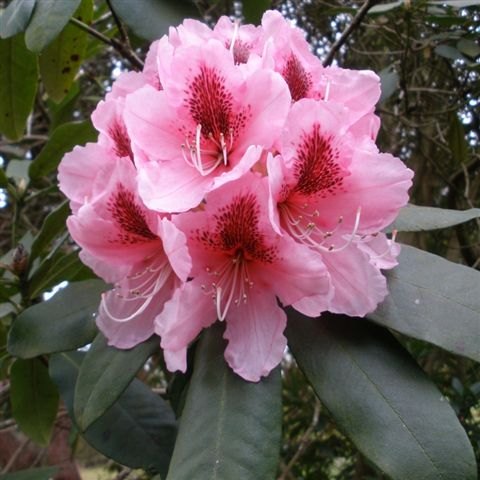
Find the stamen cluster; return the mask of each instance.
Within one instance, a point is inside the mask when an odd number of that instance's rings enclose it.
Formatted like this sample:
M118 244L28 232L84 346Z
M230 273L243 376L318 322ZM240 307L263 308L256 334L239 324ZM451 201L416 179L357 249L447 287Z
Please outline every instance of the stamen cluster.
M72 236L81 247L81 259L114 287L103 295L96 320L111 345L128 349L155 334L159 335L168 369L186 371L186 350L201 330L217 320L225 322L226 360L237 373L247 380L258 381L280 362L285 349L286 316L281 306L291 306L306 315L318 318L326 310L360 317L375 309L387 294L386 282L381 270L395 267L399 247L382 232L407 202L412 173L397 158L379 151L374 143L380 124L374 109L380 95L379 78L372 72L323 67L300 32L274 11L267 11L260 26L240 25L223 16L212 30L198 21L188 20L151 45L142 72L123 72L91 115L99 140L66 154L59 168L60 187L70 200L72 213L67 223Z

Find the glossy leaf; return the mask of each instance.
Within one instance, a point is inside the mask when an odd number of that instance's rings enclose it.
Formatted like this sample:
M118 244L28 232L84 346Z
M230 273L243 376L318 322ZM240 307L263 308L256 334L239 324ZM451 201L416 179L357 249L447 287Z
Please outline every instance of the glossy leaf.
M407 232L426 231L445 228L464 223L476 218L480 218L480 208L474 208L463 211L431 207L426 207L410 204L401 209L399 215L392 226L389 231L395 229L401 232Z
M116 13L126 25L128 25L137 36L151 41L155 40L167 33L170 26L174 26L182 22L184 18L198 16L198 12L191 2L183 0L170 1L146 0L136 0L134 9L129 0L111 0L112 6Z
M121 350L107 345L107 341L102 334L98 334L82 363L76 386L74 404L75 419L80 429L84 431L96 420L113 404L132 381L137 373L147 360L159 347L159 338L155 337L129 350Z
M58 394L55 386L50 379L47 367L38 359L25 360L17 359L12 365L10 378L11 392L12 414L21 430L36 442L42 445L47 445L50 439L58 407Z
M434 5L445 6L443 5L457 9L480 5L480 0L438 0L436 1L430 1L429 4Z
M180 422L179 432L167 480L204 480L219 479L266 480L275 478L281 439L281 379L279 367L273 371L268 378L256 383L247 382L234 373L227 365L223 357L225 342L222 338L223 325L216 324L204 334L197 348L195 356L194 370Z
M49 480L54 477L54 476L58 470L58 467L44 467L40 468L35 468L13 472L0 476L1 480Z
M60 233L66 229L65 221L70 213L70 209L67 201L64 201L46 217L39 232L34 239L31 250L30 259L32 260L38 257L46 248Z
M339 426L350 438L365 456L393 480L410 480L414 479L431 480L473 480L477 478L474 453L466 435L448 401L389 332L362 319L324 313L319 319L306 318L291 309L287 331L287 336L292 353L323 404L327 407Z
M27 119L32 109L37 89L37 83L38 69L36 56L26 49L22 33L0 41L0 132L12 140L17 140L23 135Z
M261 21L264 12L270 8L271 8L271 0L243 0L242 5L242 12L245 19L245 23L249 23L259 25Z
M480 271L448 261L440 257L403 244L398 267L386 273L390 293L386 300L368 317L380 324L409 336L432 343L449 351L480 361L479 337L480 333Z
M87 142L96 140L98 134L89 120L81 122L72 122L61 125L55 130L42 150L32 163L29 172L31 179L35 180L56 170L64 154L72 150L75 145L85 145Z
M71 24L67 24L58 36L43 51L39 61L41 76L47 92L50 98L58 103L67 95L77 74L86 51L88 36L86 32ZM74 17L88 24L91 22L93 14L93 0L82 0L80 5L74 15Z
M82 282L72 283L60 291L50 300L32 306L22 312L13 323L8 340L8 350L12 355L23 358L32 358L39 355L76 349L92 341L96 333L96 328L93 315L97 310L100 300L100 294L106 287L102 281L96 280L91 280Z
M25 34L25 41L28 49L34 52L41 52L53 39L57 37L78 7L81 0L42 0L37 3Z
M148 387L135 378L116 403L101 417L83 433L84 438L98 451L118 462L133 468L141 468L148 471L160 473L163 479L168 468L176 433L176 423L172 410L165 401L151 391ZM50 375L56 384L65 403L71 417L73 418L73 408L75 384L80 366L84 355L79 352L66 353L53 355L50 360Z
M381 14L389 12L399 7L404 5L405 1L406 0L398 0L396 1L395 1L383 4L376 5L369 9L368 12L370 14Z
M4 11L0 18L0 38L8 38L24 31L27 26L32 14L36 0L13 0Z

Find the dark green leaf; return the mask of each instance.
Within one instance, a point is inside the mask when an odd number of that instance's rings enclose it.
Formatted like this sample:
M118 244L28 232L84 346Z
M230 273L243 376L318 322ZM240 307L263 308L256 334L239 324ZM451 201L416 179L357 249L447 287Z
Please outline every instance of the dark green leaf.
M243 15L245 19L245 23L251 23L256 25L260 24L263 13L271 7L271 0L243 0L242 5L242 9Z
M87 43L87 33L72 24L67 24L60 34L57 37L42 53L39 59L40 71L44 85L48 94L51 99L58 103L67 95L80 66L85 54ZM75 13L74 17L81 20L85 23L90 23L93 15L93 0L82 0L80 6Z
M58 467L44 467L42 468L34 468L26 470L19 471L12 473L10 473L0 476L0 480L49 480L54 477L54 476L58 470Z
M50 99L47 100L47 104L49 115L51 121L50 126L50 131L54 131L59 126L64 123L70 122L74 119L73 114L74 114L77 102L80 96L80 90L79 83L77 80L70 89L66 97L58 104Z
M0 38L7 38L24 31L29 21L35 5L35 0L13 0L5 10L0 18Z
M279 368L273 371L268 378L258 383L247 382L231 371L223 357L225 342L222 338L223 325L217 324L204 333L196 351L194 369L181 419L179 432L167 480L204 480L219 479L266 480L275 478L281 439L281 377Z
M42 445L47 445L50 439L58 407L58 393L49 376L47 367L38 359L25 360L17 359L12 366L10 379L11 389L12 414L21 430L36 442Z
M440 257L403 244L398 267L386 273L390 294L374 313L368 316L374 321L411 337L432 343L452 352L480 361L479 337L480 333L480 272L471 268L450 262Z
M105 284L97 279L75 283L69 285L56 294L51 300L32 306L20 314L15 321L9 334L8 345L9 352L13 355L23 358L31 358L43 354L75 349L91 342L96 333L96 329L93 314L97 311L100 300L100 294L105 288Z
M31 179L35 180L56 170L60 161L65 153L71 150L77 145L83 145L90 141L95 141L97 137L98 133L93 127L89 120L81 122L72 122L61 125L55 130L47 143L39 154L31 164L29 172Z
M27 118L32 108L37 89L38 68L36 55L26 49L22 33L0 41L0 132L12 140L18 140L23 134Z
M436 54L445 58L453 60L462 60L467 61L467 60L458 50L458 49L449 45L437 45L434 50Z
M454 159L456 164L463 164L467 163L468 159L468 146L467 141L465 135L465 130L456 113L453 113L450 118L450 126L448 134L448 142Z
M25 34L25 41L28 49L34 52L41 52L62 30L79 5L81 0L42 0L37 3Z
M379 73L381 84L381 96L378 103L381 103L386 100L397 90L399 83L399 76L397 72L390 67L388 67Z
M425 231L445 228L464 223L476 218L480 218L480 208L474 208L462 211L430 207L426 207L410 204L401 209L399 215L392 226L389 231L395 229L401 232L406 232Z
M83 434L84 438L97 450L118 462L133 468L141 468L148 471L159 472L163 479L168 467L176 433L176 422L172 411L166 402L152 392L148 387L135 378L126 390L112 407L90 427ZM50 374L57 386L70 414L73 419L73 407L75 383L83 356L79 351L66 354L57 354L52 356L50 360Z
M159 38L167 32L170 26L175 26L183 21L184 18L198 16L198 10L196 10L192 2L186 1L180 1L136 0L135 4L135 8L132 8L131 0L111 0L111 3L116 13L132 30L138 37L153 41Z
M410 480L414 479L431 480L473 480L477 478L475 459L469 440L448 402L408 354L398 343L389 332L362 319L324 313L319 319L306 318L291 309L287 332L289 345L299 365L314 388L321 401L329 410L339 426L352 440L363 454L393 480Z
M62 232L66 229L65 223L70 211L70 209L67 201L65 201L61 204L46 217L44 221L41 229L34 239L31 249L30 257L31 261L38 257L50 243Z
M457 44L457 49L467 56L472 58L474 59L479 56L480 56L480 47L475 41L462 38Z
M6 188L8 185L8 178L5 171L1 166L0 169L0 188Z
M132 381L136 374L146 361L159 347L159 338L155 337L129 350L120 350L114 347L108 346L107 341L103 335L99 334L93 343L82 363L76 386L74 404L75 419L80 429L84 431L108 409L119 397Z

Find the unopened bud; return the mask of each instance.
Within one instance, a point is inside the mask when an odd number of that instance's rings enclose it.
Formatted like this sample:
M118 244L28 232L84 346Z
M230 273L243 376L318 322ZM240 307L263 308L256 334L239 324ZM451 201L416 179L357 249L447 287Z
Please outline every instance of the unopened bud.
M26 272L28 265L28 254L26 250L22 244L18 244L13 254L13 258L11 263L10 270L15 274L20 277Z

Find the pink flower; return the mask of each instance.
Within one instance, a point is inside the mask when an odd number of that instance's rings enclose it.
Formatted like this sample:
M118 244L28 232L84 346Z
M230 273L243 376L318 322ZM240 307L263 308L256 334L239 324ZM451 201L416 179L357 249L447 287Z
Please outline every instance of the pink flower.
M292 107L280 150L281 156L270 156L267 163L270 186L270 218L277 231L288 234L298 242L320 253L330 275L335 294L328 308L332 312L363 316L374 309L387 293L386 282L380 270L390 264L379 261L384 256L391 256L392 251L384 239L385 252L378 252L378 240L374 241L370 235L375 235L392 222L401 207L405 205L408 199L407 191L411 183L412 172L405 167L402 162L390 155L379 153L371 139L367 137L360 139L349 134L349 125L343 118L343 110L333 103L316 102L312 100L301 100ZM318 314L304 298L296 307L311 315ZM369 240L373 248L366 248Z
M179 215L173 221L187 235L189 251L192 257L192 280L176 291L156 320L156 331L160 336L168 368L172 370L186 370L186 348L199 332L217 319L226 321L225 337L229 341L224 357L234 371L247 380L256 381L270 372L281 360L286 344L283 332L286 322L286 315L277 303L277 297L285 307L305 297L317 296L317 308L322 309L328 304L330 293L330 282L319 256L285 236L280 236L272 229L267 212L267 189L266 180L248 172L240 179L214 191L208 195L204 211Z
M145 87L127 97L124 117L131 140L150 158L148 164L139 166L139 187L141 196L148 207L162 212L182 212L197 206L208 192L240 177L256 163L263 149L269 149L275 142L283 127L290 104L290 95L282 78L276 73L260 69L248 74L235 65L233 55L219 41L211 40L203 44L178 48L173 52L169 67L174 75L159 73L164 90L160 91Z
M115 288L103 295L96 323L112 345L122 348L130 348L150 337L154 332L154 318L162 309L166 301L170 299L177 287L186 280L191 265L183 234L167 219L147 210L141 202L136 191L135 169L132 163L123 159L116 159L109 168L100 171L94 181L92 200L81 206L76 214L70 217L67 222L72 237L82 248L82 259L100 276L109 282L115 283Z

